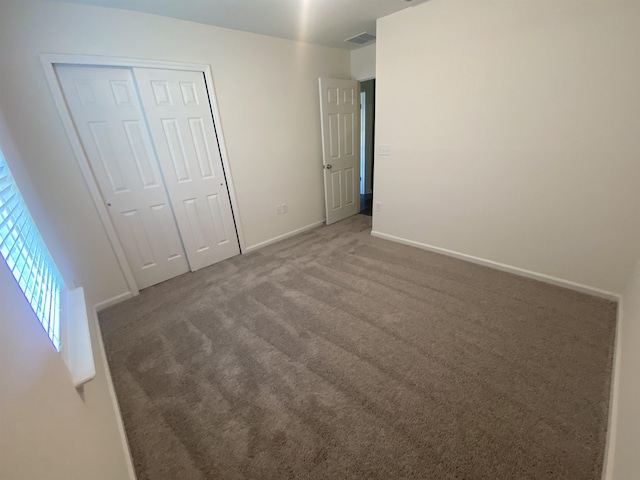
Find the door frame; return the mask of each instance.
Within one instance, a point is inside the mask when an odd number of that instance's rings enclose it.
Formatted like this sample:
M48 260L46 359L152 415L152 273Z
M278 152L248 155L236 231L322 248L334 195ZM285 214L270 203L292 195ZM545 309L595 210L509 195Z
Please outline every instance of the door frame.
M76 130L55 71L55 64L64 64L78 66L102 66L132 68L151 68L202 72L204 76L219 149L223 167L241 254L246 252L244 236L224 138L211 69L210 65L139 59L85 55L53 54L42 53L39 57L54 101L73 151L91 196L132 296L138 295L139 291L120 241L103 200L98 186Z

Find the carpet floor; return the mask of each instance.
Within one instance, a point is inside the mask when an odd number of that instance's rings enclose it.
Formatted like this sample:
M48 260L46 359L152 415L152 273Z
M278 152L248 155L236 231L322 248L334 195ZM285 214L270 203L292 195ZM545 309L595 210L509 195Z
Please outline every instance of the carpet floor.
M371 218L359 215L148 288L137 297L99 313L109 364L139 480L260 479L600 479L603 463L616 315L616 303L465 262L371 237Z

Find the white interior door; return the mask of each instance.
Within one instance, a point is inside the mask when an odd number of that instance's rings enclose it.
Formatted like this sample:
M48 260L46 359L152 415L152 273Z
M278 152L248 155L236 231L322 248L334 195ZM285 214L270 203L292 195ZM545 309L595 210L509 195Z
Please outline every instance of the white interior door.
M135 68L134 73L162 171L191 268L196 270L234 256L240 253L236 230L203 74L199 72Z
M142 289L188 271L189 267L155 155L135 86L131 70L126 68L86 67L58 65L56 71L69 109L81 141L138 287Z
M360 136L359 85L357 81L325 78L319 78L323 155L326 213L326 223L330 224L341 220L359 212L359 179L360 161L359 157L360 147Z

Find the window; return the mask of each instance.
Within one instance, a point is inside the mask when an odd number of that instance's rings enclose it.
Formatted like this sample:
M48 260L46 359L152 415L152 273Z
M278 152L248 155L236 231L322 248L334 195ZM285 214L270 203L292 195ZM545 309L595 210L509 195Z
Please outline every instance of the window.
M36 227L10 172L3 155L0 150L0 253L56 349L60 351L60 320L62 279Z

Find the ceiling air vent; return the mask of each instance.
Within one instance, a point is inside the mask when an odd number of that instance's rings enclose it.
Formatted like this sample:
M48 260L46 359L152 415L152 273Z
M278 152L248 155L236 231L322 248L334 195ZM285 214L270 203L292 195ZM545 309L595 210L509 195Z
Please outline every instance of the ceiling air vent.
M367 43L376 39L375 35L370 34L365 32L359 34L345 40L345 42L348 42L361 45Z

